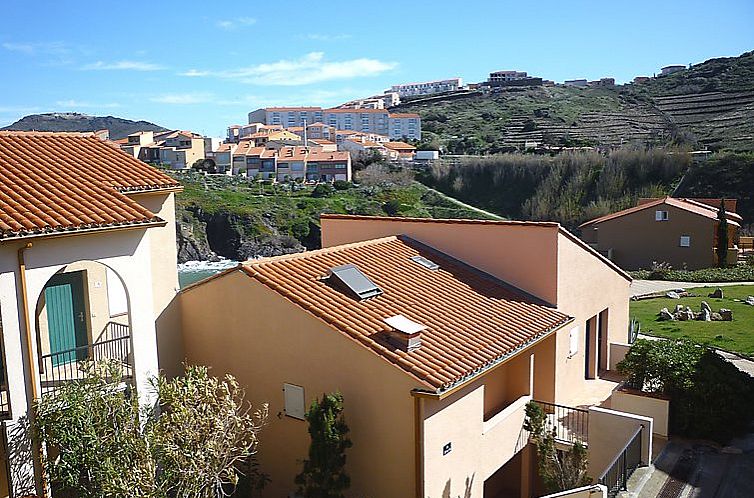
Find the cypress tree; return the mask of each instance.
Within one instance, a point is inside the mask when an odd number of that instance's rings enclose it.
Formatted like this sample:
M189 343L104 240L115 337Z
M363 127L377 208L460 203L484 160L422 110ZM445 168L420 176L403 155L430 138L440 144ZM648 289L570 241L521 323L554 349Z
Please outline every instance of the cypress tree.
M728 222L725 208L724 199L721 199L721 203L718 212L717 250L718 265L720 268L727 266L728 243L729 243L728 236Z
M346 460L345 450L351 447L352 443L348 437L349 429L342 414L343 408L343 396L339 393L323 394L321 401L315 400L306 414L311 442L308 454L308 459L303 462L303 471L296 477L295 482L298 486L298 494L306 498L342 498L350 485L350 478L344 471Z

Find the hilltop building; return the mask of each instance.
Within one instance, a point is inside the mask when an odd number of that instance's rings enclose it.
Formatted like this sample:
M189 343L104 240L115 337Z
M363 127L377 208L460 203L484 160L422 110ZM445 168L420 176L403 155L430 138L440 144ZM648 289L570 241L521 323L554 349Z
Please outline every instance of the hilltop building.
M269 107L255 110L249 113L249 122L267 125L279 125L287 129L306 126L313 123L321 123L337 130L348 130L385 135L392 139L400 140L405 139L421 140L421 119L418 114L410 113L391 113L385 109L346 109L338 108L324 109L317 107Z
M686 65L680 65L676 64L674 65L669 65L661 68L660 76L664 76L672 74L686 69Z
M462 78L449 78L451 79L434 80L430 81L393 85L388 92L396 93L400 98L421 96L449 92L457 91L463 88L463 82Z
M170 177L92 135L75 133L0 132L0 195L3 199L0 215L0 417L3 421L0 454L0 495L13 497L42 496L41 466L28 430L31 403L41 397L54 397L60 385L81 379L84 374L77 362L89 358L114 360L122 367L124 384L131 385L143 403L153 403L153 391L148 380L159 372L158 362L171 373L179 372L182 356L169 339L180 335L173 302L178 288L174 196L182 187Z
M205 158L205 138L198 134L189 131L173 130L164 132L142 131L131 134L125 138L115 141L122 150L136 159L149 163L162 164L174 169L188 169L198 160Z

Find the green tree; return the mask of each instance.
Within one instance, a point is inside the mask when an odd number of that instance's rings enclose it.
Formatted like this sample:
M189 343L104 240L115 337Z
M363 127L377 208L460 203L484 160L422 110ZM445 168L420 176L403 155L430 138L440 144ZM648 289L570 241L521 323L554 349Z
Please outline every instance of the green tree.
M350 485L350 478L344 471L346 460L345 450L351 447L352 443L348 437L349 429L342 414L343 408L343 396L339 393L324 394L321 400L315 400L306 414L311 440L308 456L303 465L303 471L296 477L295 482L299 487L297 493L306 498L341 498Z
M729 239L728 234L728 224L725 206L725 199L721 199L720 207L718 211L717 244L717 252L718 266L722 268L727 266L727 259Z
M530 434L531 439L537 449L538 465L539 474L549 494L588 485L591 481L587 474L587 452L585 447L577 441L569 451L556 450L554 432L546 429L546 415L540 406L534 402L529 402L525 409L526 417L524 427Z
M155 407L139 408L137 395L129 388L123 389L121 367L112 362L83 362L80 366L84 375L81 380L60 385L54 394L37 401L35 424L36 434L48 447L47 467L54 487L83 498L123 497L132 498L213 498L238 482L238 468L257 452L257 436L267 417L267 406L253 413L236 381L230 376L220 379L208 375L207 367L187 366L185 376L170 380L160 376L152 381L158 398ZM263 474L256 472L253 477L263 478ZM260 487L251 482L252 489Z

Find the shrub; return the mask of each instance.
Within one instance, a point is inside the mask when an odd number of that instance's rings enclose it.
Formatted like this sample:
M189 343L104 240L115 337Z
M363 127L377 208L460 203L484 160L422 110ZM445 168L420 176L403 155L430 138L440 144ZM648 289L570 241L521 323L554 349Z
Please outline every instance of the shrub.
M685 340L637 340L622 361L618 365L618 370L628 376L628 384L647 392L666 394L671 398L670 411L670 429L673 433L689 437L712 439L723 443L746 430L754 407L754 380L721 357L714 349Z
M395 199L393 199L384 203L382 206L383 211L390 216L396 216L400 211L401 205L399 201Z
M332 186L328 184L318 184L313 190L311 196L317 198L328 197L332 194L334 190Z
M336 180L333 182L333 186L335 190L346 190L352 187L352 185L350 182L342 180Z
M736 265L731 267L721 268L710 268L694 270L688 270L682 269L678 270L670 268L664 269L630 271L631 278L640 279L665 280L671 281L707 283L712 282L737 282L754 281L754 266L750 265Z

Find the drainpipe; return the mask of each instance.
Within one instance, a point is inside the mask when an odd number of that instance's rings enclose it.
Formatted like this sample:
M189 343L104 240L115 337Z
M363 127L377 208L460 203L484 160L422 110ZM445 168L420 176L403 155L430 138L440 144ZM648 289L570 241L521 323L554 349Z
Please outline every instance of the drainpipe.
M32 242L28 242L18 249L18 265L21 290L21 302L23 309L22 318L23 318L26 335L26 353L28 362L31 387L32 402L28 406L28 413L30 421L34 421L35 413L34 403L38 397L36 382L36 365L33 354L31 326L28 308L28 300L26 274L25 251L33 247ZM39 491L38 493L41 498L47 498L47 486L44 478L43 459L42 447L38 439L31 434L34 450L35 484Z

